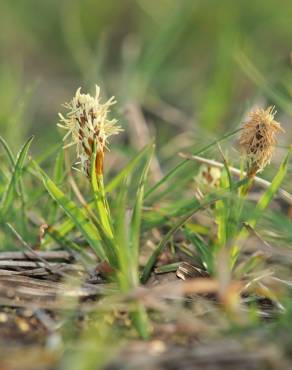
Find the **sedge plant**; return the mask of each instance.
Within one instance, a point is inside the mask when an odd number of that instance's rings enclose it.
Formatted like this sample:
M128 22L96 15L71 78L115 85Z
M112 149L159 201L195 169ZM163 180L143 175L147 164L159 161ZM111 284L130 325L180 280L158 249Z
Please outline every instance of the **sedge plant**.
M210 210L215 220L217 227L216 236L208 242L199 233L194 231L194 227L191 223L187 224L184 231L187 238L195 247L202 264L211 275L216 275L218 271L218 264L220 252L228 256L228 268L238 278L255 267L259 259L250 257L245 264L237 264L241 250L249 235L247 226L253 229L279 189L287 171L288 160L291 150L289 150L270 185L257 202L256 206L247 213L244 209L256 175L264 169L270 162L276 142L276 134L284 131L279 123L274 120L275 111L271 106L265 110L261 108L257 108L250 113L249 118L243 125L240 131L239 141L244 167L241 171L240 177L241 181L240 186L234 187L235 182L230 171L230 167L222 151L224 166L223 171L204 165L199 174L199 178L204 179L205 190L212 191L222 189L229 190L224 198L218 199ZM207 196L200 191L197 195L201 200Z
M77 157L79 161L81 171L87 178L90 185L93 201L85 207L81 208L64 194L60 187L43 172L35 162L35 166L42 179L46 189L58 205L62 207L68 217L70 227L75 227L80 231L99 259L107 265L108 273L106 277L110 280L115 280L118 284L120 291L125 293L139 285L139 263L140 231L142 208L144 196L144 188L154 147L152 143L144 150L139 158L142 163L140 178L137 187L135 200L132 206L131 214L128 218L128 184L131 180L132 165L128 166L121 176L115 179L116 183L111 183L112 188L121 183L119 191L110 206L107 197L107 189L104 184L104 159L105 153L108 148L108 140L110 136L115 135L122 131L116 120L108 118L110 108L115 102L114 97L102 104L100 98L100 89L96 85L96 94L94 98L88 94L82 94L79 88L71 102L64 105L69 111L65 117L61 114L58 126L68 131L64 138L65 143L64 147L76 146ZM132 320L141 337L146 338L149 334L149 326L145 309L138 301L131 313ZM59 237L63 236L59 232ZM65 142L70 139L69 143Z

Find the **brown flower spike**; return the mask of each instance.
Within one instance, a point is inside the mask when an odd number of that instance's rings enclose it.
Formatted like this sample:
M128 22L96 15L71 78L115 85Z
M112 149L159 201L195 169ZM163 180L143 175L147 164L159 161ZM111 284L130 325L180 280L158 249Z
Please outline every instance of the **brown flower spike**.
M239 141L242 153L246 156L246 161L247 173L249 177L253 177L258 172L263 170L267 164L269 164L274 150L274 146L276 143L276 134L284 131L279 123L274 120L275 113L274 107L270 107L265 110L261 108L258 108L251 112L249 116L249 120L244 124Z

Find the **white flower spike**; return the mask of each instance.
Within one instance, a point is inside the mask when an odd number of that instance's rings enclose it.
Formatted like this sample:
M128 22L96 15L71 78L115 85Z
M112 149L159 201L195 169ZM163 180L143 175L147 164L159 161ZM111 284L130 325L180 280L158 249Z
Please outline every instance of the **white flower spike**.
M115 135L122 131L121 127L116 125L117 121L116 119L109 120L108 115L110 107L116 103L115 98L111 97L107 102L101 104L100 99L100 89L96 84L96 93L94 98L88 94L81 94L81 88L78 88L74 97L69 103L65 103L63 106L69 110L65 117L59 113L60 121L57 126L69 131L67 133L62 140L66 141L71 134L71 141L63 147L68 147L72 145L77 145L77 155L80 160L82 170L88 177L90 172L90 162L95 142L96 143L97 149L96 168L97 174L102 174L103 170L103 163L104 151L107 146L108 138L113 135Z

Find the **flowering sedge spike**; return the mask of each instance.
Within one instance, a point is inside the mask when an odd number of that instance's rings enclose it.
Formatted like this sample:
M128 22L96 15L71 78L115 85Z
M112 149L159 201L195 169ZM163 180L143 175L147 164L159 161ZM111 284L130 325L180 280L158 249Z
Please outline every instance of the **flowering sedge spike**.
M122 131L121 127L116 125L117 120L108 118L110 107L116 103L115 98L111 97L108 101L102 104L100 101L100 89L96 84L96 93L94 98L88 94L82 94L80 87L73 98L69 103L65 103L63 106L69 110L65 117L59 113L60 121L57 125L62 128L68 130L67 134L63 138L64 142L71 134L71 142L65 145L64 148L73 145L77 145L77 155L80 161L82 171L88 176L90 176L90 166L91 158L95 144L97 149L96 162L96 174L100 176L103 172L103 166L104 152L107 146L109 136L115 135Z
M270 107L265 110L261 108L258 108L251 112L249 116L249 120L244 124L239 141L241 152L246 156L246 161L247 173L249 177L253 177L258 172L263 170L270 162L276 142L276 134L284 131L281 127L280 123L276 122L274 119L275 114L274 107Z

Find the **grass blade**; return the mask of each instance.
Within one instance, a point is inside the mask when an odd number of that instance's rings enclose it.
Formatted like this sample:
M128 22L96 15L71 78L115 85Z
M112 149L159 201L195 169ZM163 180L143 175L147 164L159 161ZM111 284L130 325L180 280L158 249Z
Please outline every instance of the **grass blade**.
M86 240L96 253L101 259L105 259L105 254L100 244L100 239L98 231L92 221L89 219L85 210L80 208L63 193L60 189L41 169L34 161L34 165L38 173L41 177L43 183L50 196L56 201L73 223L75 227L79 230Z
M287 173L287 168L290 156L292 151L292 147L290 147L290 148L273 180L270 186L265 192L258 202L255 211L255 213L252 219L249 223L252 227L254 227L258 219L262 213L268 206L275 195L279 189Z
M148 147L147 160L144 167L141 175L137 192L136 197L133 213L131 221L130 234L130 244L132 249L133 257L137 266L138 266L138 260L140 240L141 221L142 217L142 209L144 197L144 190L146 181L154 151L156 145L152 144L152 145Z
M158 245L148 260L144 268L141 278L141 282L144 284L146 283L149 277L153 267L158 257L161 253L167 244L171 237L175 234L177 230L185 224L196 212L209 206L215 202L223 198L230 190L229 188L225 189L221 192L210 194L206 197L204 202L195 204L191 210L190 210L174 224ZM244 179L232 184L231 190L234 190L245 184L248 180Z
M11 179L5 192L1 200L0 207L0 221L3 221L3 219L7 214L14 199L16 192L17 185L21 177L22 170L24 166L25 161L27 157L29 149L33 139L32 135L23 146L19 152L17 157Z
M148 190L145 195L145 199L147 198L167 181L174 177L175 174L183 167L189 162L189 159L185 159L185 160L181 162L164 176L161 180ZM199 155L210 149L218 143L229 138L234 135L240 131L240 129L238 129L229 133L228 133L220 138L215 140L206 146L192 154L194 155Z
M164 237L153 252L144 268L141 278L141 282L144 284L146 283L150 275L152 269L158 257L161 253L170 239L197 211L206 207L215 202L218 198L213 195L213 197L209 196L207 201L201 204L197 204L193 209L184 216L177 221Z
M91 185L94 196L94 202L96 210L99 216L99 220L104 230L108 237L108 238L113 239L112 226L110 220L109 212L109 208L105 197L105 193L103 179L103 174L96 174L96 162L97 150L96 144L92 154L91 161L90 173Z
M194 246L202 263L202 264L207 270L210 274L212 274L214 270L214 263L213 252L209 245L205 243L205 242L198 234L193 232L188 226L186 226L184 232L184 233L186 237Z
M140 162L144 156L148 153L149 147L154 144L151 143L143 148L135 157L131 159L129 163L108 183L105 188L106 193L107 192L111 192L117 188L122 182L134 169Z
M58 186L61 184L64 174L64 151L60 150L57 156L54 168L54 181ZM50 213L48 218L49 222L49 224L54 224L56 220L58 206L56 202L54 202L51 207Z
M12 166L13 168L15 165L15 160L14 155L8 144L2 136L0 136L0 143L1 143L3 147L6 152Z
M140 151L137 155L137 156L132 159L131 160L119 173L114 179L110 181L108 185L105 186L105 191L106 193L111 192L117 188L122 182L134 169L140 162L148 151L149 147L149 145L148 145ZM56 228L60 234L64 236L68 234L73 228L74 226L73 222L69 219L66 219L62 224L57 227L56 225ZM93 201L88 204L89 210L90 208L91 210L94 205L94 201Z

